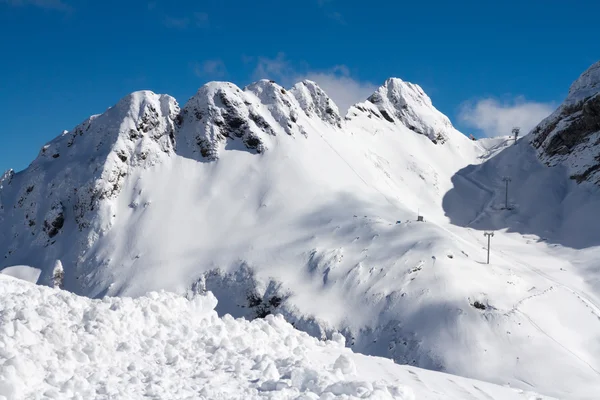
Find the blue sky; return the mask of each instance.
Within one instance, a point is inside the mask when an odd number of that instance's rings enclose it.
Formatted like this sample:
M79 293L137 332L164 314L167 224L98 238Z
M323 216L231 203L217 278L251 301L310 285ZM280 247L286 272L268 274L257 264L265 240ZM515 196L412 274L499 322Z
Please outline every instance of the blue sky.
M171 94L182 104L204 83L211 80L227 80L243 86L259 78L272 78L285 85L306 77L316 80L342 108L366 97L390 75L420 84L433 100L435 106L450 117L459 130L481 136L505 132L516 122L524 126L534 124L564 98L571 82L600 57L600 46L596 27L600 10L600 2L591 0L449 1L386 1L370 2L350 0L172 1L14 0L0 0L0 153L0 173L8 168L23 169L34 159L42 145L65 130L69 130L91 114L100 113L128 93L142 89Z

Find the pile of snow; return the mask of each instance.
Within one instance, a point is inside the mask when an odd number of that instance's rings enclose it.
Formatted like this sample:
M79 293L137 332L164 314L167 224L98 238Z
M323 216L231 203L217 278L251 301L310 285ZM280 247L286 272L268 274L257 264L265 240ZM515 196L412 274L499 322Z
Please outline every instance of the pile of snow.
M217 301L211 293L189 299L169 293L152 293L137 299L107 297L99 301L81 298L67 292L33 285L16 279L0 276L0 398L9 400L26 398L85 399L100 398L155 399L355 399L359 398L412 400L417 399L453 399L540 400L547 398L535 394L443 374L396 365L390 360L359 355L344 347L343 337L337 334L333 341L323 342L297 331L279 315L250 322L227 315L220 319L214 310Z
M18 265L16 266L6 267L0 271L0 274L2 274L23 280L33 283L37 283L38 280L41 273L40 269L28 266L22 265Z

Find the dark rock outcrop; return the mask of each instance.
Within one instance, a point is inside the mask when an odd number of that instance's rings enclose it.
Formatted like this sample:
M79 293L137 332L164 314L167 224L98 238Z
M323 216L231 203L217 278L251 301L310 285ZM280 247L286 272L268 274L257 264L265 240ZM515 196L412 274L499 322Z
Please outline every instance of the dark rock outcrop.
M579 183L587 181L600 185L600 62L597 62L586 71L572 84L567 98L559 108L531 131L532 145L537 148L540 159L550 166L562 164L568 168L571 178Z

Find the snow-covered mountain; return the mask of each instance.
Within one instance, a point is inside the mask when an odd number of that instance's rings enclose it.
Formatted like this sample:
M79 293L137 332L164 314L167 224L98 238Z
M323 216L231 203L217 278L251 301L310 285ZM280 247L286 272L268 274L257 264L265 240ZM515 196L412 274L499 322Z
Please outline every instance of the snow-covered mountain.
M532 130L533 144L538 149L541 159L549 166L560 164L567 166L571 178L578 182L589 181L600 185L600 60L587 69L571 86L567 97L558 109Z
M240 209L252 208L241 214L295 214L304 207L312 211L317 202L307 202L320 194L360 197L360 193L401 211L393 219L415 214L421 204L440 202L448 176L482 150L452 127L447 118L433 108L430 100L418 86L391 79L368 100L354 107L343 122L336 106L314 82L304 81L287 90L271 81L261 80L241 90L231 83L209 82L181 109L172 97L144 91L131 94L102 114L91 117L71 131L64 133L43 147L38 157L26 170L16 174L12 170L3 175L0 216L3 227L1 242L5 263L25 262L42 266L60 258L67 267L67 288L93 296L106 288L104 283L77 282L78 269L87 265L98 274L97 262L105 263L115 257L101 257L90 264L91 250L104 247L94 245L116 230L116 223L136 224L127 217L140 218L153 199L143 190L154 190L170 197L169 203L191 188L186 182L195 172L199 173L190 209L197 209L202 218L232 218L226 208L214 215L192 203L205 199L208 209L229 202ZM260 211L277 192L282 204L293 206L302 196L306 201L289 210ZM182 186L179 191L164 193L167 182ZM244 218L229 222L232 231L244 223ZM161 185L149 183L171 173ZM427 218L435 218L439 210L431 209ZM410 172L391 176L391 169ZM206 225L202 229L214 230L215 226ZM249 221L252 226L265 224ZM47 270L41 279L50 277ZM390 188L397 193L385 194Z
M252 318L280 312L295 327L321 339L340 331L354 350L404 363L541 392L563 398L591 398L600 388L600 349L593 344L600 334L598 291L590 290L580 271L592 268L597 248L580 254L561 247L549 249L544 242L530 245L518 228L495 233L492 264L485 266L485 239L479 230L496 221L500 211L493 206L503 182L485 182L491 168L544 168L535 158L500 157L529 144L507 147L507 140L473 142L457 131L418 86L391 78L367 100L352 107L343 119L333 101L313 82L300 82L289 90L265 79L242 89L224 81L205 84L181 109L172 97L146 91L131 94L101 115L95 116L49 143L25 171L5 174L0 184L0 267L25 264L42 269L38 283L51 285L57 259L64 267L64 288L87 297L138 296L160 289L183 293L212 291L218 299L217 312ZM571 199L587 190L587 186L567 187ZM536 228L540 225L523 217L517 222ZM500 230L515 222L502 216ZM480 167L473 176L463 172Z

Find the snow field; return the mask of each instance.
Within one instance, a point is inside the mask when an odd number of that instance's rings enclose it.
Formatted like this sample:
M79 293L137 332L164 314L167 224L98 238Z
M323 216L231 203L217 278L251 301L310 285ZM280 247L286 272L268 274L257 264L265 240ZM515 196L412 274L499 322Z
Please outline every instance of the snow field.
M344 338L337 333L332 341L320 341L295 329L280 316L271 316L251 322L226 315L220 319L214 310L218 300L210 293L189 299L172 293L154 292L138 299L105 297L102 301L79 297L64 291L34 285L14 278L0 276L0 399L136 399L141 398L168 399L345 399L360 398L383 399L480 399L544 399L530 393L434 372L399 366L386 359L359 355L344 347Z

